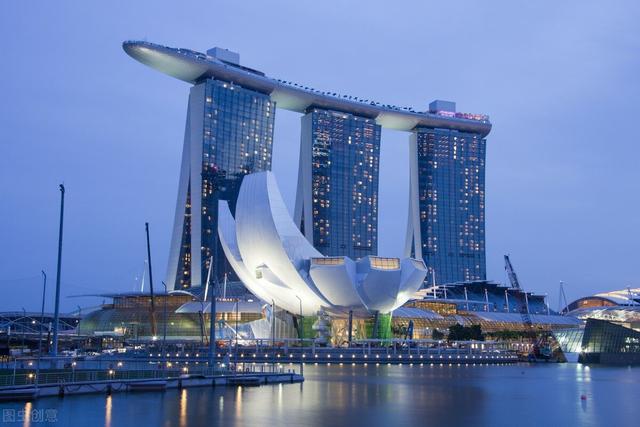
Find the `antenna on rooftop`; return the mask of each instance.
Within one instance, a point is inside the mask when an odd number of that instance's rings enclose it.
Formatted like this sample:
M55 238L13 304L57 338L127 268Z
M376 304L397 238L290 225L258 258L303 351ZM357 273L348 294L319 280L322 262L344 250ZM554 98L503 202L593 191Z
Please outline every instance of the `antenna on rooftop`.
M559 293L558 308L558 312L562 314L564 310L562 304L564 301L564 308L568 310L568 305L566 295L564 289L564 282L561 280L559 283Z

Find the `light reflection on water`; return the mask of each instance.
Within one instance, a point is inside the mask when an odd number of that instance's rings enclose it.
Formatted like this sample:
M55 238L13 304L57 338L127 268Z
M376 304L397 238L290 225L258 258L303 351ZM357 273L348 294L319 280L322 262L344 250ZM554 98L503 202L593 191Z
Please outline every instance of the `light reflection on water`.
M57 426L87 425L112 427L230 425L245 425L274 427L280 425L314 426L319 425L355 426L454 425L474 426L583 425L634 425L640 415L636 405L636 396L640 395L640 368L612 368L597 366L543 364L504 366L373 366L309 366L305 367L306 381L302 384L280 384L257 387L225 387L170 390L163 393L117 393L112 396L90 395L41 399L31 404L0 404L0 408L33 409L57 408Z
M105 408L105 424L104 422L105 427L111 427L111 423L112 403L113 397L110 395L106 397Z
M33 409L33 405L31 402L27 402L24 406L23 427L30 427L31 423L31 420L32 416L31 416Z
M239 385L236 389L236 394L234 404L236 417L242 417L242 397L243 387ZM224 406L223 409L224 411Z
M180 421L179 423L180 427L185 427L188 425L187 410L187 398L188 390L186 389L182 389L180 393Z

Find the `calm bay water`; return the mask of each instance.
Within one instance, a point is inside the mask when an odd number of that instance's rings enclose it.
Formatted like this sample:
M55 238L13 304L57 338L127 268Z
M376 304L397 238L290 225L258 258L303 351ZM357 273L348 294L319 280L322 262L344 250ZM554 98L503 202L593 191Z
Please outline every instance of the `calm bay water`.
M374 366L323 366L305 365L306 381L302 384L285 384L246 388L199 388L152 393L70 396L63 398L48 398L29 403L0 404L4 416L12 411L16 415L21 409L40 410L39 415L55 416L56 422L37 421L9 423L3 418L3 425L108 426L118 427L175 426L276 426L281 425L304 426L411 426L415 425L488 426L557 426L631 426L640 423L640 368L617 368L569 364L549 365L478 366Z

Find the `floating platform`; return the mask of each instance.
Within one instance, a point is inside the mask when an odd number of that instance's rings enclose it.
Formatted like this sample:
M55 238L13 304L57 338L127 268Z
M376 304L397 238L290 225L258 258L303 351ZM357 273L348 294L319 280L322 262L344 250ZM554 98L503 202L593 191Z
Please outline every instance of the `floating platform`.
M168 389L178 389L196 387L241 386L259 386L263 384L292 383L304 382L304 376L291 372L289 373L253 373L249 375L237 375L209 376L199 375L162 379L134 380L111 380L84 382L75 382L39 385L37 389L32 386L9 386L0 388L0 401L19 401L32 400L43 397L62 396L81 394L99 393L110 394L116 392L162 392Z
M28 401L36 399L38 396L38 389L31 387L27 388L23 388L15 390L9 390L11 389L4 390L0 390L0 402L7 401Z
M162 391L166 390L167 386L167 381L163 380L154 381L132 382L127 384L128 390L133 392L138 391Z
M234 386L258 386L262 384L262 378L255 376L240 376L242 377L230 378L226 384Z

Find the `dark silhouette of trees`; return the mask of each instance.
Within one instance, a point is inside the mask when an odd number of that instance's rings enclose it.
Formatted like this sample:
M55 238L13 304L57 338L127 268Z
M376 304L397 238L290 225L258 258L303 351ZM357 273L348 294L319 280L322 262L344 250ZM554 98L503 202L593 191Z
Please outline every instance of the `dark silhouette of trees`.
M483 341L484 339L480 325L474 325L467 327L459 324L455 324L449 328L448 339L450 341L468 341L470 340Z

